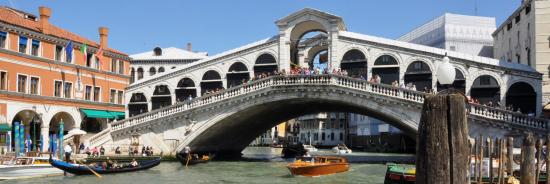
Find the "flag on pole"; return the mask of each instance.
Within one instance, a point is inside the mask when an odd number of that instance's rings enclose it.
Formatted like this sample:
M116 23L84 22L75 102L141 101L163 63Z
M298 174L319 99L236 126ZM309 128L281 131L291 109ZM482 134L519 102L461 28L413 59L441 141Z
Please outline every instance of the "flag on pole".
M100 65L101 66L102 65L103 57L103 45L100 45L100 46L96 54L97 56L98 61L99 65L99 66L98 66L95 66L99 68Z
M81 52L83 55L84 61L87 63L85 64L89 64L87 62L87 47L86 43L83 43L81 47Z
M66 61L72 61L72 52L74 48L73 43L72 41L69 41L66 46L65 48L66 56Z

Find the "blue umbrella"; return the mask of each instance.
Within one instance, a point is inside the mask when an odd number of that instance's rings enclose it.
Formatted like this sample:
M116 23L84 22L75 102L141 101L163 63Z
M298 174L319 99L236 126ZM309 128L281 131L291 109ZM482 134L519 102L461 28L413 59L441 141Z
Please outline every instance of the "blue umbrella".
M21 155L25 155L23 154L26 153L25 148L24 133L25 129L23 124L21 122L19 130L20 131L19 134L20 151L21 149L20 153Z

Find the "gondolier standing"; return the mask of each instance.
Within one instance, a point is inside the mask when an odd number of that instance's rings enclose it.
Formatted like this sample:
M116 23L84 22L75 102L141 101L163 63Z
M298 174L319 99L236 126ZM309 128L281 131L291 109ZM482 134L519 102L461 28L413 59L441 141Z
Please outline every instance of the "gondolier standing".
M191 148L189 146L185 146L187 147L184 147L183 152L185 156L185 158L189 159L190 157Z
M65 156L65 160L66 162L70 162L70 158L72 151L72 147L70 143L68 143L64 148Z

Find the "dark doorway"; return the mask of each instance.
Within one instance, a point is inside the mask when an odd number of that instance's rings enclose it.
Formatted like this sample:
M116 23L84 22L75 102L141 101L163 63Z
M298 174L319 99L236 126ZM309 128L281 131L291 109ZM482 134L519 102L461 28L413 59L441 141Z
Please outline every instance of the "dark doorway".
M148 108L147 99L143 93L134 93L136 94L132 94L129 104L128 103L129 117L131 117L139 114L148 112Z
M154 110L168 106L172 105L172 101L169 89L167 85L159 85L155 87L155 90L152 97L151 96L152 110Z
M178 82L176 90L175 89L176 99L179 103L180 102L184 101L189 98L189 97L194 98L197 96L195 84L193 80L189 78L183 78Z
M212 93L218 90L223 89L223 85L220 74L217 72L213 70L209 70L203 75L201 83L201 94L210 93Z
M397 81L399 82L399 65L396 59L393 57L389 55L382 55L375 60L374 67L372 70L372 76L379 75L381 79L381 83L386 84L392 84L392 82Z
M367 70L368 72L367 64L367 60L365 56L362 51L355 49L353 49L346 52L343 57L340 68L347 71L348 75L348 76L355 77L359 77L364 76L362 77L367 78Z
M493 104L495 104L500 101L500 87L496 80L496 79L491 76L487 75L484 75L477 78L472 85L470 92L470 96L475 99L478 100L480 104L486 104L490 102Z
M532 86L524 82L517 82L512 85L508 90L506 94L506 104L507 106L511 106L513 111L519 111L523 113L536 113L536 95L537 95Z
M228 88L230 88L242 84L250 79L249 73L247 68L244 64L240 62L233 63L230 67L226 77L227 79L227 84Z
M413 61L407 68L404 78L405 85L409 84L410 83L417 87L415 88L420 91L420 90L431 89L432 87L432 73L428 65L425 63L421 61Z
M271 73L278 70L278 67L276 59L270 54L262 54L256 59L255 64L253 69L254 71L254 76L257 76L263 73Z

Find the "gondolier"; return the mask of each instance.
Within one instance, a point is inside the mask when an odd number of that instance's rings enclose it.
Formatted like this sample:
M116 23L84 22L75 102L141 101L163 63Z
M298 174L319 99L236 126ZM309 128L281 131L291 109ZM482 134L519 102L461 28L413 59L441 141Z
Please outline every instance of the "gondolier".
M72 147L70 143L68 143L64 148L65 156L65 160L66 162L70 162L70 158L72 151Z

